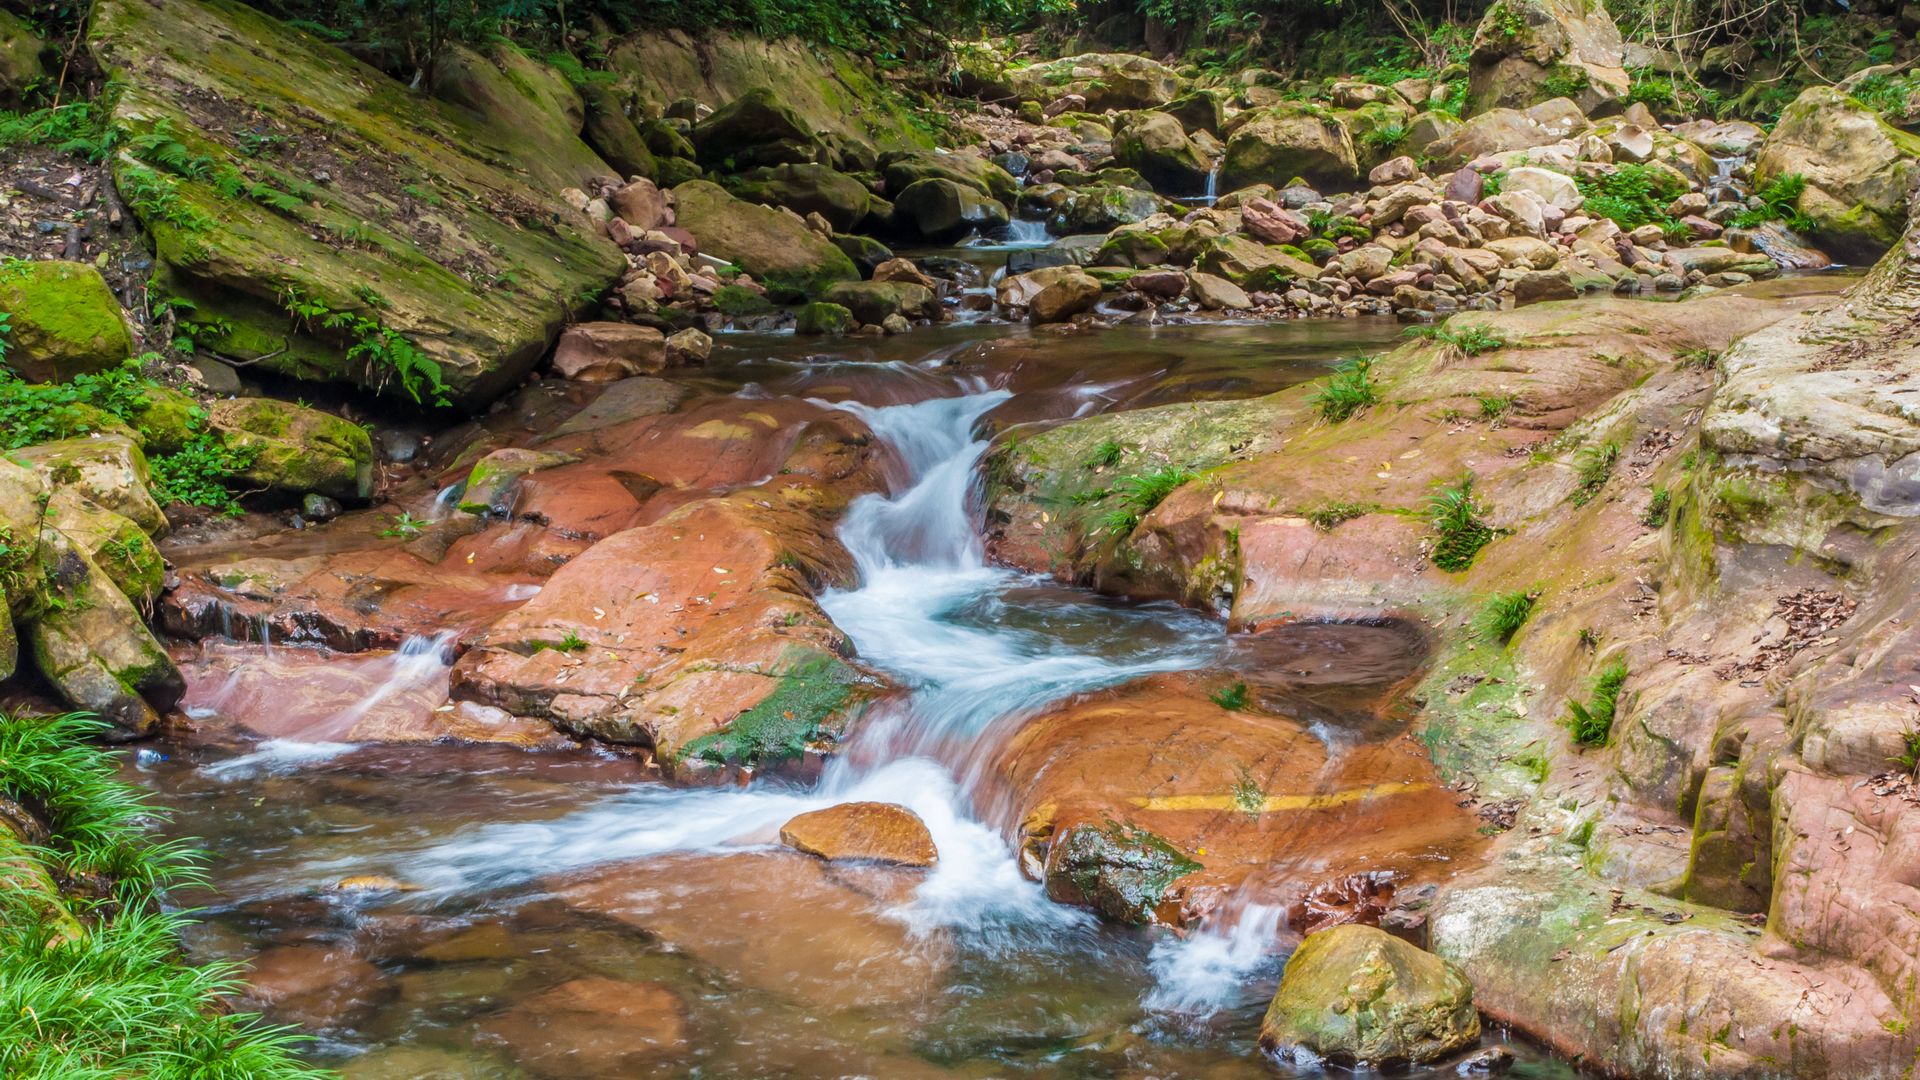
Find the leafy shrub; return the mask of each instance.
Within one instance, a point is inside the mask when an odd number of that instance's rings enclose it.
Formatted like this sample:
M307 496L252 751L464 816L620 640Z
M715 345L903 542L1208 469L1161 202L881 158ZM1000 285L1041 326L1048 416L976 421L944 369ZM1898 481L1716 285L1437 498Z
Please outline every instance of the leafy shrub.
M1175 466L1167 466L1146 473L1123 477L1114 484L1111 494L1120 501L1100 518L1099 529L1110 534L1123 537L1131 534L1143 518L1176 489L1193 478L1194 474L1187 469Z
M1411 327L1406 332L1406 336L1430 340L1454 348L1468 356L1474 356L1506 347L1512 343L1498 329L1477 324L1467 324L1451 330L1443 323Z
M1471 564L1478 551L1493 539L1494 531L1479 518L1480 510L1471 492L1476 478L1469 472L1454 485L1444 488L1428 498L1427 517L1437 533L1430 557L1434 566L1447 571L1463 571Z
M1352 357L1340 361L1335 371L1309 399L1323 418L1331 422L1343 422L1360 410L1379 402L1377 386L1371 375L1372 357Z
M236 474L252 464L258 454L253 448L227 446L217 433L203 430L193 435L177 453L150 458L150 469L154 493L161 502L176 502L205 507L229 516L239 516L241 508L231 487Z
M1598 674L1591 685L1587 703L1568 700L1569 714L1567 724L1576 742L1584 746L1601 746L1609 742L1611 729L1616 714L1619 692L1629 672L1624 659L1616 659Z
M1666 206L1686 191L1684 182L1663 168L1645 164L1622 164L1609 173L1577 180L1577 184L1585 199L1581 211L1589 216L1609 218L1623 229L1631 229L1648 224L1666 225L1670 220L1665 211Z
M1813 221L1799 210L1799 201L1807 186L1804 175L1791 173L1777 176L1755 192L1754 198L1761 205L1747 208L1733 219L1732 224L1739 228L1754 228L1772 221L1781 221L1794 232L1810 232L1816 227Z
M1641 522L1651 528L1659 528L1664 526L1670 514L1671 494L1668 488L1661 486L1654 488L1648 504L1641 517Z

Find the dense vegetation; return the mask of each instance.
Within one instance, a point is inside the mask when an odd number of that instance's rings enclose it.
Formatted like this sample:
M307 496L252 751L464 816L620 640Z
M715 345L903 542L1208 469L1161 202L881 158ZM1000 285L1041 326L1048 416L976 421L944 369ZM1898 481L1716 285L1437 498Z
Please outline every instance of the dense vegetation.
M0 716L0 797L32 812L49 831L31 853L0 826L0 1071L17 1080L89 1080L137 1076L153 1080L301 1080L327 1075L302 1065L292 1051L293 1035L222 1010L221 998L237 987L236 970L226 965L189 966L180 962L178 940L187 916L160 906L162 891L198 880L198 858L182 845L154 841L146 830L158 814L136 790L117 779L111 756L87 744L105 725L73 715L51 719Z

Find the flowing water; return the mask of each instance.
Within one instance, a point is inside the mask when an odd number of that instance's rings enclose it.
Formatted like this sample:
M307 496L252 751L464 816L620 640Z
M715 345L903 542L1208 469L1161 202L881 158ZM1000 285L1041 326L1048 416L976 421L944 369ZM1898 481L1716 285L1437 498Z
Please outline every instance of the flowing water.
M1107 361L1098 380L1053 351L963 334L909 359L867 358L854 378L842 357L798 357L796 345L736 341L735 393L812 395L860 418L899 459L889 491L856 499L839 527L859 584L820 599L864 659L911 692L870 714L814 783L762 780L743 788L677 789L647 778L634 760L584 752L533 754L491 748L351 746L340 739L375 712L447 708L447 639L418 639L395 653L344 657L286 646L211 646L191 700L201 717L238 717L274 737L251 745L184 744L142 754L136 768L217 856L209 921L192 942L199 954L242 957L285 977L275 1014L321 1032L316 1054L358 1078L539 1076L1246 1077L1313 1073L1262 1058L1253 1039L1282 962L1284 910L1249 893L1185 937L1114 926L1052 901L1022 873L985 775L993 747L1050 704L1159 673L1202 671L1258 662L1212 618L1170 605L1119 603L990 564L978 529L977 465L995 423L1230 390L1238 380L1300 379L1346 349L1304 344L1292 376L1274 376L1286 344L1266 330L1263 374L1221 375L1205 331L1144 363L1126 349L1152 343L1119 333L1058 350ZM794 814L859 799L905 804L927 824L941 856L931 872L830 866L778 846L777 827ZM562 991L669 1003L609 1029L605 1011L532 1008ZM1572 1076L1565 1067L1519 1045L1520 1076ZM1343 663L1326 653L1286 659L1287 669ZM276 714L306 715L296 731L276 728Z

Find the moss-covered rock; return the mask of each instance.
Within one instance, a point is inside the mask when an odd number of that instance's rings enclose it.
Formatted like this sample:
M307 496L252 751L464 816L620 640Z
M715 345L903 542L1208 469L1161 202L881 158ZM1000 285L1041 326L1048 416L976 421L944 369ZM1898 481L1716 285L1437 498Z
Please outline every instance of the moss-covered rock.
M579 88L585 109L585 118L581 133L587 143L624 178L657 179L658 167L654 150L626 111L619 95L613 88L599 82L590 82Z
M1630 90L1621 35L1604 5L1583 0L1500 0L1489 7L1477 29L1470 58L1468 112L1475 113L1495 108L1521 108L1558 97L1572 98L1585 114L1607 107L1617 108Z
M141 400L130 413L142 449L150 453L174 453L180 451L194 435L205 428L206 415L199 402L188 394L161 385L148 385L142 388Z
M1920 178L1920 137L1892 127L1860 102L1829 87L1809 87L1784 111L1755 158L1754 183L1762 187L1794 174L1806 180L1797 208L1815 224L1808 238L1839 260L1861 263L1870 262L1893 245L1907 224L1907 196Z
M8 10L0 9L0 105L20 105L30 90L46 77L41 55L46 43L22 17Z
M722 106L695 126L693 138L700 163L708 168L735 171L761 166L820 162L828 156L826 147L796 110L782 101L769 87L756 87Z
M1108 232L1118 227L1143 221L1162 210L1162 200L1151 192L1112 184L1098 184L1074 191L1065 206L1052 221L1055 231L1065 233Z
M1148 111L1130 114L1115 127L1112 155L1119 164L1136 170L1158 190L1178 196L1203 192L1212 164L1211 160L1188 135L1180 120L1167 112Z
M294 377L351 382L397 394L432 392L424 362L432 364L456 404L482 404L531 371L580 299L616 281L625 261L598 226L565 204L558 192L610 172L570 131L564 86L512 59L468 63L463 106L421 96L332 46L232 0L107 0L93 10L90 43L94 56L121 86L111 113L124 147L112 165L121 194L152 235L161 287L198 303L197 318L220 314L232 333L210 335L206 347ZM240 152L239 132L269 140L251 154ZM507 111L503 117L475 111L489 102ZM182 173L167 161L202 160ZM297 297L307 313L288 314Z
M5 347L6 365L31 382L64 382L77 375L102 371L119 365L131 355L132 342L119 305L99 271L89 265L74 262L13 260L0 266L0 310L9 316Z
M97 435L39 444L11 452L10 460L33 469L52 488L71 489L97 505L132 520L149 535L160 536L168 531L168 522L150 491L151 478L145 456L136 441L123 435Z
M1315 264L1281 246L1263 244L1240 235L1218 237L1207 243L1195 260L1195 264L1205 271L1223 277L1241 287L1251 289L1270 289L1297 279L1315 279L1321 272Z
M1024 98L1046 102L1070 93L1085 97L1088 109L1096 112L1151 108L1171 102L1179 93L1182 83L1177 71L1147 57L1126 53L1090 53L1058 59L1008 71L1005 76L1015 92Z
M510 513L523 477L534 472L577 462L582 459L573 454L517 448L503 448L489 453L474 465L464 483L458 505L461 511L474 514L504 516Z
M363 427L330 414L283 401L260 398L241 398L218 402L209 410L208 423L227 446L249 455L249 462L237 476L246 483L293 496L314 492L338 498L365 498L372 494L374 457L371 440Z
M867 217L871 200L870 192L860 181L821 164L788 164L754 169L729 180L726 186L737 197L764 205L786 207L802 215L817 212L825 218L836 232L847 232Z
M508 135L527 159L514 163L540 179L549 190L580 185L584 179L608 173L607 164L580 139L587 110L581 96L560 72L501 40L481 50L455 45L443 52L433 64L432 97L465 109L491 133Z
M944 178L927 178L913 183L900 192L894 200L893 224L896 229L935 242L951 241L974 233L1004 226L1010 221L1008 211L1001 202L964 183Z
M735 198L719 186L706 181L691 181L674 188L678 225L697 237L702 252L739 265L766 287L773 300L801 300L814 298L839 281L857 280L859 275L851 260L827 238L818 235L790 214Z
M1011 204L1019 193L1019 182L1002 167L982 157L966 153L942 153L930 151L908 151L883 154L880 164L888 195L897 200L900 194L917 182L930 179L945 179L967 186L1001 203Z
M1044 877L1049 896L1062 902L1083 904L1116 921L1137 924L1154 922L1173 882L1203 866L1151 832L1125 823L1111 821L1073 826L1049 846Z
M909 319L936 319L940 313L940 306L933 292L922 285L906 281L863 281L838 284L827 291L823 300L846 307L860 323L881 324L887 317L897 314Z
M1262 183L1280 187L1298 178L1322 190L1349 190L1359 183L1361 175L1353 141L1346 124L1330 111L1311 103L1286 102L1241 114L1228 127L1228 135L1220 178L1221 189L1230 190Z
M801 334L843 334L855 328L857 321L849 308L836 303L819 301L805 304L795 312L795 332Z
M1429 1062L1470 1046L1479 1038L1479 1018L1472 1001L1472 987L1460 968L1374 927L1348 923L1309 935L1288 961L1280 986L1261 1025L1261 1043L1270 1048L1304 1047L1320 1057L1343 1063L1363 1061L1378 1065Z

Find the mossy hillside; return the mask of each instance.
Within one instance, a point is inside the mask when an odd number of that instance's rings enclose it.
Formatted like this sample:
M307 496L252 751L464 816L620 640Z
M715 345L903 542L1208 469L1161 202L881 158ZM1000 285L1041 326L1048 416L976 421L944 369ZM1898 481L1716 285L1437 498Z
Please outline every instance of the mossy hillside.
M558 200L558 188L585 182L575 171L592 156L561 166L505 122L418 96L333 47L229 0L107 1L95 13L90 46L120 87L111 114L123 137L114 165L115 181L150 231L169 280L199 304L234 295L246 301L249 317L234 321L266 342L291 337L316 344L262 360L262 366L306 378L344 379L398 393L393 373L369 355L347 356L356 337L317 318L275 320L294 297L373 320L403 337L438 366L453 400L467 405L486 401L531 369L567 316L617 277L624 260L595 227ZM157 131L184 153L139 155ZM257 187L228 196L234 175Z
M92 266L73 262L8 260L0 264L0 311L7 315L7 330L1 342L7 367L32 381L64 381L78 375L109 369L128 359L133 345L117 301L99 272Z

